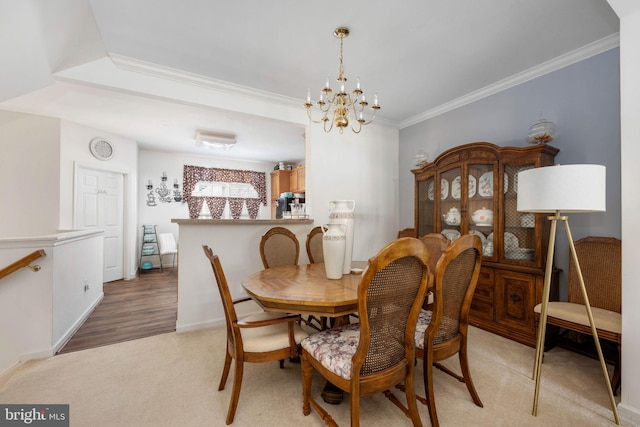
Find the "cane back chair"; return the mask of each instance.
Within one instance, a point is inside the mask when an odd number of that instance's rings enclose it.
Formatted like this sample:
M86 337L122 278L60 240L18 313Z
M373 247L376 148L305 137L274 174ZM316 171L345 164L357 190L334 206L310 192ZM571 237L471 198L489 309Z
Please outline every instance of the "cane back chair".
M434 299L431 310L421 310L415 335L416 347L416 358L423 358L423 369L426 399L419 398L428 408L432 426L439 426L436 409L433 382L432 367L434 366L457 379L465 384L475 404L481 408L483 405L473 384L468 364L467 349L467 339L469 310L479 275L482 255L482 242L477 235L464 235L451 243L437 262L434 277L433 295ZM458 353L462 376L437 363Z
M307 416L313 407L328 425L336 425L334 420L311 395L311 384L314 369L327 380L350 395L351 413L351 426L359 426L360 397L380 392L390 395L389 389L400 382L405 382L408 408L403 407L403 411L412 421L414 426L422 426L416 403L414 385L414 333L418 315L427 288L433 277L428 268L429 255L425 246L416 238L403 238L391 242L370 259L358 287L358 303L359 323L326 330L305 339L302 344L303 412Z
M263 263L264 269L269 268L286 265L297 265L298 263L300 249L298 240L294 233L286 228L277 226L270 229L262 235L259 247L261 259Z
M622 284L621 271L621 240L611 237L598 237L590 236L575 241L574 245L579 262L594 321L599 338L612 342L617 344L617 352L611 384L612 389L615 394L620 385L621 371L620 367L621 337L622 333L621 328L622 319L621 312L621 288ZM569 266L568 295L568 302L553 301L548 303L547 316L547 324L555 325L568 330L592 336L592 332L583 298L578 274L573 259ZM541 309L541 303L533 309L538 320Z
M320 226L315 226L317 227L312 228L308 234L306 240L306 249L310 264L311 263L320 263L324 262L323 251L323 241L322 239L323 235L322 230Z

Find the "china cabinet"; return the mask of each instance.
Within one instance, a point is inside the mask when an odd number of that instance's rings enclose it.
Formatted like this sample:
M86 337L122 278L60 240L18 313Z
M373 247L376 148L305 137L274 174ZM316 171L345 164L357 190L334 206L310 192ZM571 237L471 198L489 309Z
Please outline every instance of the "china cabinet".
M531 168L553 165L558 149L545 144L520 148L512 147L500 147L487 142L476 142L452 148L441 154L432 162L413 170L415 182L415 227L418 237L433 232L442 233L452 241L467 233L479 235L483 245L482 266L470 313L470 324L534 347L536 342L533 307L541 301L548 240L548 222L543 214L521 213L517 211L517 172ZM557 273L555 269L550 299L557 299Z

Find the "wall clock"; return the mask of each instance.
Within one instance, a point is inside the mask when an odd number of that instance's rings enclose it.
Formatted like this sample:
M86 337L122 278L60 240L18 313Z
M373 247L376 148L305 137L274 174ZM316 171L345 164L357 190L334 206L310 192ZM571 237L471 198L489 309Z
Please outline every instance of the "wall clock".
M102 138L95 138L90 141L90 150L94 157L100 160L108 160L112 158L114 154L114 151L112 146L109 142Z

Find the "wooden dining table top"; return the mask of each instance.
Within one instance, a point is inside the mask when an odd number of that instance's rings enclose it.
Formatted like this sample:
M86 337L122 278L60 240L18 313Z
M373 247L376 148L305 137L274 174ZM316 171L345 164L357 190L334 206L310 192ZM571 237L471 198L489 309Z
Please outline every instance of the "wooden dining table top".
M357 295L358 285L362 276L361 274L344 274L341 279L327 279L323 262L314 264L293 265L274 267L257 272L249 276L242 284L247 293L266 311L293 313L330 317L337 317L344 316L358 311L358 299ZM368 263L360 261L352 262L354 268L365 268Z

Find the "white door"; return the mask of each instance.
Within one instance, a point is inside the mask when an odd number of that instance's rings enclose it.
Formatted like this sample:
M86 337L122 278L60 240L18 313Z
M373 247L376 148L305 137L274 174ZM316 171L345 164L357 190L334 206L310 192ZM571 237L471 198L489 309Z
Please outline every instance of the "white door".
M81 229L98 229L104 231L104 241L103 282L108 282L124 278L123 269L123 190L124 176L121 174L78 167L75 183L74 226Z

